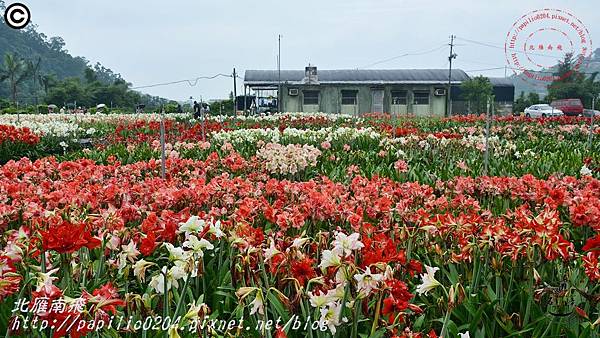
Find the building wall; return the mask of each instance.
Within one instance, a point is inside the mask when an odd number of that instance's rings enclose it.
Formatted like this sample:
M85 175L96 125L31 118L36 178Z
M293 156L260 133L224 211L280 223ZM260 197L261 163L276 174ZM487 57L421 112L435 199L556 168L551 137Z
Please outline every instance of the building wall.
M384 94L383 105L385 113L393 112L393 107L401 115L432 116L444 116L446 101L446 96L434 96L434 90L437 88L446 88L442 85L381 85L379 86L371 85L293 85L284 84L282 87L282 96L283 110L287 112L296 111L315 111L314 106L310 106L305 109L303 103L303 91L311 90L315 90L319 91L319 99L318 110L325 113L333 114L337 114L341 112L357 114L372 112L373 96L373 90L383 90ZM342 106L342 91L349 90L357 91L357 105L353 110L348 106ZM406 90L408 93L406 106L392 106L392 97L391 95L393 90ZM414 91L425 91L429 93L429 105L418 105L414 104ZM289 88L298 89L298 96L292 96L289 95Z

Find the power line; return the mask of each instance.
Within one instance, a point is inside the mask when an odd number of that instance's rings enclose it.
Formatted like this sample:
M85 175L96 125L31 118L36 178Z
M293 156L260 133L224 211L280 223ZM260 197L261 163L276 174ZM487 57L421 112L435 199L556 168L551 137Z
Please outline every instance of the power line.
M395 56L387 59L381 60L359 68L369 68L376 65L383 63L386 63L403 57L410 56L414 56L423 55L435 52L442 49L446 47L448 45L445 43L433 49L428 50L419 52L411 52Z
M464 38L458 37L457 38L457 39L461 40L475 44L492 48L498 49L505 50L505 47L492 44ZM517 50L512 50L512 52L530 55L537 56L552 58L556 59L556 56L549 55L523 51Z
M213 76L203 76L192 79L190 79L168 82L155 84L142 86L132 87L133 90L137 89L150 88L154 87L170 85L182 83L189 83L187 84L193 87L196 86L199 80L206 79L208 80L213 79L220 77L227 77L231 78L233 76L230 74L224 74L220 73Z

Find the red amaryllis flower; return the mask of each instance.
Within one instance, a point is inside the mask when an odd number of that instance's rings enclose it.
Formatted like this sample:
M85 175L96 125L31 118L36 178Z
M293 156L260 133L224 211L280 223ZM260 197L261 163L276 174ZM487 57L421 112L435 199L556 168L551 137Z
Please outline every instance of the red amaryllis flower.
M148 256L152 254L155 249L157 245L156 241L156 237L153 232L151 232L147 235L141 240L140 247L140 251L143 255Z
M597 235L587 240L586 244L583 246L582 251L596 251L600 250L600 234Z
M122 307L126 305L125 301L119 299L119 295L117 289L113 286L111 282L108 283L97 289L93 291L91 296L84 291L85 297L88 298L88 301L96 304L94 311L100 311L104 316L107 312L111 312L114 316L116 313L116 306Z
M275 334L275 338L286 338L288 337L286 333L285 332L282 327L278 327L276 330Z
M305 286L307 281L316 276L313 266L315 260L307 257L302 260L294 260L291 264L291 273L293 277L297 279L301 285Z
M5 298L12 295L20 290L20 285L22 278L21 276L2 276L0 279L0 303Z
M78 250L82 247L93 249L101 245L101 241L98 239L93 237L86 229L86 225L82 224L77 226L65 220L58 225L53 225L49 227L47 231L40 231L42 238L42 245L45 251L53 250L59 253L70 253Z
M390 296L384 299L382 313L384 315L389 315L388 322L393 323L395 315L404 311L409 308L410 303L409 302L413 295L408 290L407 286L404 282L394 279L392 279L385 282L385 284L389 289Z
M591 281L600 281L600 264L598 259L597 252L592 251L586 254L588 255L582 257L582 261L585 272L588 277Z

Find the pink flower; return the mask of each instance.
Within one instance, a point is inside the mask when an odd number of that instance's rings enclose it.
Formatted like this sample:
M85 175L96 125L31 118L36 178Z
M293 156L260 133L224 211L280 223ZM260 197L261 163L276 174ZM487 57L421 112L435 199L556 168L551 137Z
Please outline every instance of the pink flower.
M329 141L325 141L321 143L321 147L326 150L330 149L331 147L331 145Z
M457 167L465 171L468 171L469 169L469 168L464 161L461 160L456 162Z
M350 145L346 144L344 144L343 148L344 152L345 150L346 152L351 150L351 149Z
M403 160L399 160L394 163L394 168L399 172L404 173L408 171L408 164Z
M354 174L356 174L360 173L360 170L358 166L354 165L350 165L347 170L347 174L350 176L354 176Z

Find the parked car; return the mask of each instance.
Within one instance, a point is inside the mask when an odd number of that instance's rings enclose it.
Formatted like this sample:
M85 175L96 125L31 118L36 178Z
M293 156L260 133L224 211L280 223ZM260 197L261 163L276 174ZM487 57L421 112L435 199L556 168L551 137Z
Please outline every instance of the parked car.
M600 111L598 110L584 109L583 114L581 114L585 117L591 117L593 112L593 115L595 118L600 117Z
M563 116L564 115L562 111L551 106L547 104L537 104L529 107L525 109L525 116L534 118L545 117Z
M580 116L584 112L584 107L580 99L564 99L552 101L550 105L556 109L561 110L565 115L570 116Z

